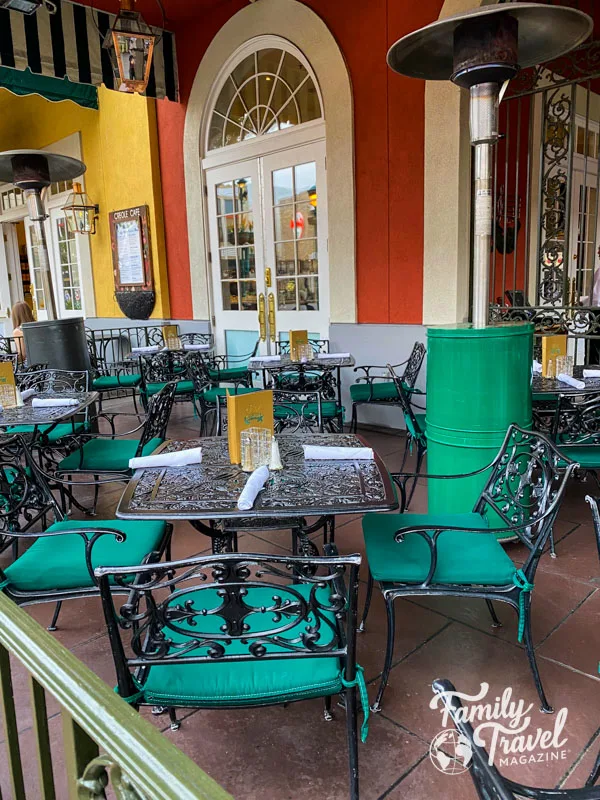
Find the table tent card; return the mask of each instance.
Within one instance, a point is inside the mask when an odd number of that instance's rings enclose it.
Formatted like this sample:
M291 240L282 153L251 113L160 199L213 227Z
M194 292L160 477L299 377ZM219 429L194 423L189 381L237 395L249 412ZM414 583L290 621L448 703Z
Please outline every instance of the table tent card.
M308 334L307 330L289 330L290 356L292 361L299 361L298 346L304 345L308 345Z
M273 407L273 390L268 390L238 395L227 393L227 411L228 439L230 460L232 464L241 464L241 445L240 441L242 431L252 427L268 429L272 435L274 426Z
M4 407L13 407L17 405L17 398L16 385L12 361L0 362L0 404Z
M163 337L166 347L171 350L179 350L183 349L181 340L179 337L177 325L166 325L162 327Z
M556 357L565 356L567 352L567 335L542 336L542 377L549 377L548 372L548 364L550 360L556 361Z

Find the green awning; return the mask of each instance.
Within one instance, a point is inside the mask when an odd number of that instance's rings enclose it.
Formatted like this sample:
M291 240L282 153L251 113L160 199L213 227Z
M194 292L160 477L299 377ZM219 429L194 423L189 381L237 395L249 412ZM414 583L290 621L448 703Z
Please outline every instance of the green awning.
M96 86L72 82L68 78L60 79L32 73L30 69L21 70L0 66L0 87L5 88L17 95L24 95L37 94L53 102L58 102L64 100L70 100L85 108L98 109L98 94Z

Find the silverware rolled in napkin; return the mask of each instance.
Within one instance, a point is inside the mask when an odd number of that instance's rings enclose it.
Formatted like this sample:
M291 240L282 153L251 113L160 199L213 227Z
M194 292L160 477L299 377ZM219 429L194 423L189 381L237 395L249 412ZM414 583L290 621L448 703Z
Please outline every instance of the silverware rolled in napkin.
M76 406L80 404L79 400L72 398L62 398L58 397L54 398L40 398L34 397L32 401L32 408L55 407L61 407Z
M350 358L351 353L317 353L315 356L316 359L345 359Z
M578 389L584 389L586 385L584 381L581 381L571 376L562 373L557 376L557 380Z
M161 348L157 344L152 346L142 346L134 347L130 350L132 354L147 354L158 353Z
M542 364L536 360L533 361L532 370L533 372L541 374L542 372Z
M199 447L173 452L164 452L153 455L139 457L130 459L129 464L129 469L140 469L170 467L182 467L195 464L200 464L202 461L202 449Z
M38 391L34 388L30 388L22 391L21 396L23 400L24 401L34 396L37 392Z
M583 372L583 377L586 378L600 378L600 369L584 369Z
M252 472L249 476L238 500L237 506L239 510L249 510L253 508L257 495L263 488L269 477L269 469L265 466L261 466Z
M374 454L372 448L366 447L333 447L314 445L303 445L304 455L305 460L373 460Z

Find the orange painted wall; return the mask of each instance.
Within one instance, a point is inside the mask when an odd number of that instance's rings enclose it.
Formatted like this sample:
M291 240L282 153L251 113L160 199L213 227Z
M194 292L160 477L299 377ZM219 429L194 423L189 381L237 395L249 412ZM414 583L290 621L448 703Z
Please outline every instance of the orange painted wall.
M398 77L388 69L385 59L388 46L405 33L437 19L443 0L420 0L419 4L406 0L346 0L343 4L304 0L325 22L338 42L347 62L354 93L357 236L357 296L359 321L366 323L420 323L422 319L423 265L423 218L424 82ZM185 106L198 65L211 39L230 16L246 5L247 0L226 0L194 19L169 25L176 34L182 104L160 101L157 106L171 306L173 318L191 318L192 312L183 167L183 134Z

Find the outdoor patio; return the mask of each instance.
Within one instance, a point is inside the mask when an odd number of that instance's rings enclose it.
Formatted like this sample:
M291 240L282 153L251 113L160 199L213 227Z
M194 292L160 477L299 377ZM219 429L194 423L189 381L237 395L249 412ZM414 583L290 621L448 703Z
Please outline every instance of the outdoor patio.
M381 714L371 716L368 742L360 746L361 797L424 800L437 796L450 800L476 797L469 773L456 776L443 774L434 767L428 755L430 741L443 727L440 712L429 708L434 678L449 678L462 693L478 694L481 682L489 682L491 700L511 686L514 700L533 705L531 731L553 729L555 716L542 715L524 650L517 643L517 616L507 607L496 607L505 627L493 630L483 600L398 600L395 660ZM545 554L538 569L533 604L533 630L541 672L550 701L556 711L565 706L569 713L563 733L565 759L500 768L505 775L533 785L548 787L582 787L600 746L598 719L598 667L600 640L597 631L599 563L589 506L584 502L585 493L594 491L593 485L571 482L555 528L557 560ZM140 712L163 730L170 739L236 798L347 798L347 757L344 710L334 708L334 722L324 721L322 700L311 700L288 706L252 709L180 711L181 729L170 732L167 715L152 717L147 708ZM66 602L55 637L111 686L115 683L114 667L99 599ZM358 662L364 666L372 703L385 652L386 624L383 600L376 590L366 632L358 640ZM13 674L24 764L33 764L35 743L25 670L15 663ZM404 445L402 433L362 432L390 470L398 469ZM274 534L240 536L239 552L290 553L290 532ZM208 540L185 522L176 523L173 546L174 558L210 551ZM57 706L51 698L48 710L58 797L65 797L66 774L61 753L61 721ZM335 538L341 554L364 552L360 518L339 517ZM198 424L187 403L174 407L168 432L171 437L190 438L198 435ZM101 486L98 519L113 517L122 487ZM27 611L44 626L49 625L53 606L28 606ZM426 485L418 485L410 511L426 511ZM25 777L31 798L40 796L35 769L28 769ZM8 764L2 747L2 791L7 783ZM111 410L128 410L129 400L110 402ZM510 555L519 561L520 546L508 545Z

